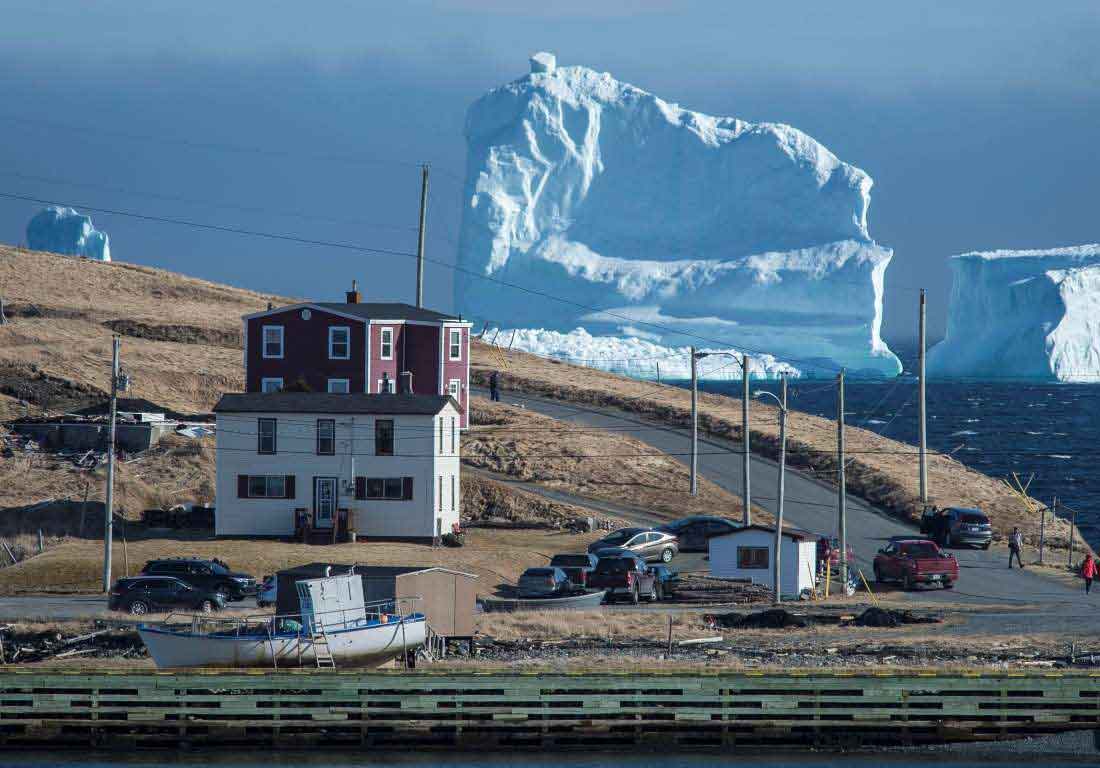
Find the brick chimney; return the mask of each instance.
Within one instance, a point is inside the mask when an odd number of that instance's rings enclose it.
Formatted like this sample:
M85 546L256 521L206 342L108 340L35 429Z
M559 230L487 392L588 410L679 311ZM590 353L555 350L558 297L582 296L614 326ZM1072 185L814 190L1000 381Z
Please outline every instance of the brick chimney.
M351 304L356 304L361 303L362 297L357 287L357 280L353 280L351 291L346 293L346 303Z
M409 371L404 371L399 374L400 385L399 385L401 394L405 394L409 395L413 394L413 374Z

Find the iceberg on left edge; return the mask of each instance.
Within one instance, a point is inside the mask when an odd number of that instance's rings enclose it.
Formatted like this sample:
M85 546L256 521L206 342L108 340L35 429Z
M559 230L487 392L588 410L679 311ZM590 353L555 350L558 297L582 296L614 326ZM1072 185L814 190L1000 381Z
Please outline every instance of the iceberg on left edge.
M28 247L33 250L46 251L108 262L111 260L108 234L94 229L90 216L82 215L72 208L57 206L52 206L42 210L31 219L26 230Z

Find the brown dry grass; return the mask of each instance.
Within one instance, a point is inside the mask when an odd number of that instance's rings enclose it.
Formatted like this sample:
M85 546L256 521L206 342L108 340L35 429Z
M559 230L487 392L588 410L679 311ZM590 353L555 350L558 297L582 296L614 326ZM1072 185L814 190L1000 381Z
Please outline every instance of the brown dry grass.
M216 557L258 577L286 568L318 561L380 565L440 565L479 575L478 594L492 594L499 584L513 583L525 568L546 564L553 553L582 550L598 535L538 530L509 531L495 530L472 530L467 533L467 545L459 549L439 548L414 543L361 541L353 544L315 546L279 541L232 539L160 538L127 542L126 553L131 575L137 572L148 559L190 556L208 558ZM101 541L71 539L17 565L0 570L0 593L34 593L46 591L98 593L102 576L103 546ZM112 570L118 577L124 574L124 548L119 540L113 550Z
M621 408L676 427L690 425L690 392L680 387L633 379L519 352L500 350L475 340L472 346L471 382L487 387L490 372L500 370L500 387L577 403ZM914 520L920 516L917 459L913 446L885 438L863 429L847 427L847 446L851 460L847 467L848 490L902 518ZM989 515L997 535L1003 539L1017 524L1029 542L1038 543L1039 522L999 480L972 470L950 457L933 452L929 457L928 476L932 501L942 505L978 506ZM835 479L835 423L830 420L792 410L788 425L788 462L829 482ZM699 397L700 430L718 437L740 440L741 400L702 392ZM749 422L753 452L773 457L778 455L777 408L757 400L752 406ZM1046 522L1047 547L1067 547L1071 524L1060 519Z
M579 495L654 511L673 519L692 514L715 514L741 518L741 499L704 478L698 484L698 496L687 496L690 474L685 464L666 455L656 453L652 447L626 434L567 425L557 420L522 409L471 397L470 413L472 426L463 439L462 451L464 463L496 473ZM754 508L757 519L767 524L773 522L772 515Z

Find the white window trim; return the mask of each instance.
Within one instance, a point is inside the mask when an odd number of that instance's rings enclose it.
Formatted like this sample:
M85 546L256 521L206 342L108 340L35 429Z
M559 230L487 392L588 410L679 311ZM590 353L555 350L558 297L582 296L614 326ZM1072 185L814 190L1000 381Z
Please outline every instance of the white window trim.
M447 340L448 346L448 356L450 361L462 361L462 333L461 329L456 329L452 328L448 330L448 336ZM458 334L458 340L457 345L452 345L452 334ZM451 346L457 346L458 352L457 356L451 354Z
M331 326L328 330L328 358L331 360L351 360L351 335L349 326ZM333 351L334 345L334 331L340 331L344 331L346 335L346 355L340 356L336 356Z
M388 326L380 328L380 347L379 351L381 360L393 360L394 344L394 328ZM384 354L387 343L385 337L388 331L389 337L389 355Z
M264 359L284 359L285 353L285 328L281 325L263 325L261 335L261 354ZM266 338L268 329L278 331L280 353L277 355L268 355Z
M326 391L328 393L343 394L351 392L350 385L350 379L346 378L330 378L327 380ZM334 382L343 382L345 386L345 392L333 392L332 386Z
M386 381L390 388L384 392L392 394L396 393L396 383L394 379L389 379L389 377ZM377 379L377 393L384 393L382 388L383 383L383 379Z
M272 378L261 378L261 392L280 391L284 388L284 381L282 377L276 377ZM277 390L267 390L267 384L277 384Z
M453 397L457 401L459 401L461 394L461 379L450 379L448 383L447 394ZM452 387L454 388L454 392L451 391Z

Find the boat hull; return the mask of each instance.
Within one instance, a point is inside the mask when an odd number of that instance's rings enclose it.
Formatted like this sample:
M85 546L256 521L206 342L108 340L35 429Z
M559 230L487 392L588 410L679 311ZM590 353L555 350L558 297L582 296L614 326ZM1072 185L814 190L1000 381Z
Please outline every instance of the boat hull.
M282 634L272 636L193 633L141 625L137 630L159 669L201 667L232 668L260 667L264 668L287 667L316 664L316 653L308 635ZM336 666L377 667L423 645L426 637L426 621L422 616L417 618L329 631L327 635L329 649Z

